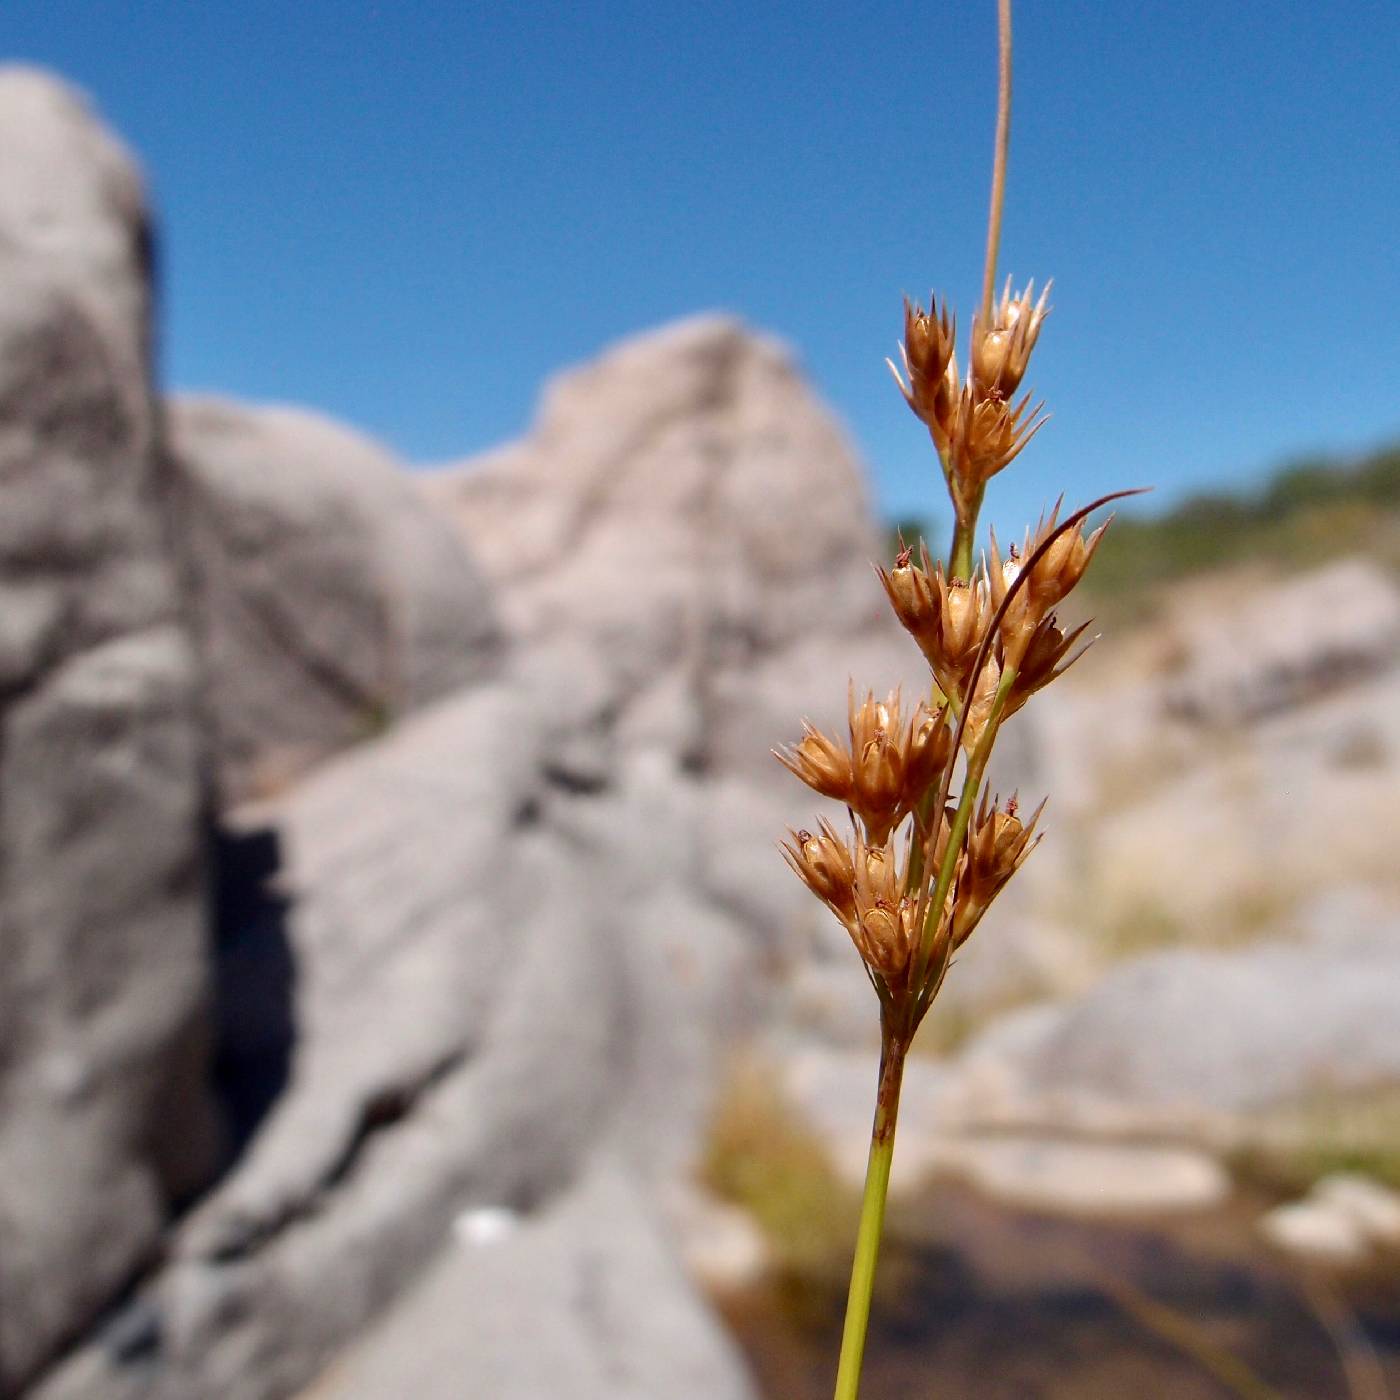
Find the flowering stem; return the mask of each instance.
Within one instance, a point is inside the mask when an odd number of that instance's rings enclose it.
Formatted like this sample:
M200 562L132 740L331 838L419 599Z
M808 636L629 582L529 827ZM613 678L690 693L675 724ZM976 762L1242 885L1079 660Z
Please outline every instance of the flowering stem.
M973 566L973 553L978 515L983 497L980 490L966 507L955 506L955 523L949 558L949 576L955 579L970 580Z
M1001 232L1011 116L1012 52L1011 0L998 0L999 53L998 58L998 108L980 316L983 329L990 327ZM955 524L949 559L950 577L970 580L977 519L982 499L981 489L964 509L955 496Z
M834 1400L857 1400L871 1304L874 1277L883 1227L903 1072L907 1048L907 1036L893 1030L882 1016L882 1045L877 1097L857 1241L853 1263L834 1396Z
M1000 239L1009 138L1012 76L1011 0L998 0L999 49L998 76L998 112L981 309L982 322L985 327L990 323Z
M984 731L969 758L958 805L950 831L944 858L928 905L916 969L916 985L927 978L929 959L943 909L975 801L995 740L1004 708L1017 676L1016 667L1008 667L1001 675ZM927 1008L938 985L937 980L920 998L921 1011Z

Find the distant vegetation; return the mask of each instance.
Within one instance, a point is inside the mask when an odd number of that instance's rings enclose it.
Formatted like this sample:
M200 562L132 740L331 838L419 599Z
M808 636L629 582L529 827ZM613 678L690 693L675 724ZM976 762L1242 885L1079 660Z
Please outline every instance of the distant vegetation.
M926 540L931 554L945 547L947 532L951 527L941 519L911 515L898 517L889 523L882 564L892 561L902 547L909 546L917 555L919 540Z
M1120 517L1104 541L1082 587L1092 607L1144 604L1156 588L1194 574L1244 562L1310 566L1345 554L1366 553L1400 569L1400 444L1346 463L1316 457L1287 467L1253 493L1197 495L1161 515Z
M1198 494L1162 514L1121 514L1106 537L1081 587L1082 601L1098 616L1147 613L1157 589L1190 576L1241 563L1311 566L1346 554L1364 553L1400 571L1400 443L1356 459L1311 458L1284 468L1252 492ZM908 544L927 537L932 551L942 546L946 523L909 517L890 522L887 553L893 557L900 534Z

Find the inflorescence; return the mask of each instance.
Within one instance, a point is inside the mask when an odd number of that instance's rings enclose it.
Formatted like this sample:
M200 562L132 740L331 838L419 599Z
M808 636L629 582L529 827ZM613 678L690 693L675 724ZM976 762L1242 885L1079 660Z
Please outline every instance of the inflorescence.
M835 739L807 723L801 740L776 755L805 785L849 810L849 837L824 817L814 830L794 830L781 849L790 866L848 931L879 997L886 1031L908 1043L946 975L953 954L971 935L995 898L1035 848L1041 807L1023 822L1014 795L1003 803L986 788L985 770L1001 724L1084 653L1074 649L1087 625L1064 629L1055 612L1084 574L1106 526L1085 535L1083 521L1102 501L1061 521L1059 504L1004 555L993 533L978 563L972 565L972 542L986 483L1016 457L1047 419L1029 392L1016 398L1047 314L1048 285L1036 300L1033 285L1014 295L1011 282L973 318L965 379L958 368L955 319L947 306L905 304L902 370L889 364L905 400L930 433L954 509L955 531L947 564L931 562L926 544L902 548L891 566L876 569L890 604L930 667L930 694L906 713L899 694L850 696L847 737ZM958 775L962 795L949 801Z

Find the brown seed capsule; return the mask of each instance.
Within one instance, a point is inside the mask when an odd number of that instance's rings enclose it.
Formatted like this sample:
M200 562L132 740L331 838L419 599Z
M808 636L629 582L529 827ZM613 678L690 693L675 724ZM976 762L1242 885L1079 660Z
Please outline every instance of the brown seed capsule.
M914 935L914 901L904 895L904 877L891 854L884 848L864 847L856 850L854 896L855 913L847 926L859 953L868 966L891 986L900 986L905 979L917 940Z
M1051 284L1047 284L1038 302L1033 303L1034 282L1013 297L1009 278L998 304L994 305L989 322L984 325L979 317L974 317L971 345L971 379L979 396L1010 399L1020 385L1045 318L1050 312L1046 304Z
M953 922L953 942L955 947L964 943L998 893L1025 861L1036 844L1033 834L1044 806L1043 801L1026 826L1020 821L1014 796L1001 808L984 793L980 807L969 826L966 841L966 867L958 884L956 909Z
M871 693L858 707L852 693L850 715L852 792L849 803L865 824L867 841L873 846L882 846L899 817L904 785L904 759L899 696L897 690L878 702Z
M943 576L940 570L938 582L943 644L951 669L960 673L965 673L981 642L991 617L988 594L980 579L969 581Z
M991 619L990 598L984 581L976 576L971 582L946 577L940 565L930 565L925 550L921 566L906 562L889 571L878 571L894 611L919 646L944 693L960 699L973 660Z
M1015 407L1007 400L995 397L979 397L970 384L963 386L952 420L949 451L952 473L965 495L979 491L991 477L1002 470L1012 461L1048 419L1042 413L1043 404L1032 405L1028 394Z
M932 297L929 312L905 298L905 332L900 351L908 383L893 362L887 362L910 408L930 429L940 450L944 450L952 400L956 395L958 378L954 353L956 326L946 305L940 310Z
M822 795L840 801L849 801L854 790L850 756L843 746L804 721L804 737L794 746L785 750L772 750L779 761L804 783Z
M855 869L850 851L829 823L823 819L820 823L820 834L815 835L805 829L792 832L792 841L782 843L781 848L788 863L809 888L844 921L850 921L855 915L854 893Z
M1044 555L1032 569L1027 588L1043 614L1058 605L1080 581L1110 522L1106 522L1085 538L1080 527L1073 528L1056 537ZM1033 548L1053 531L1057 509L1038 536Z
M1009 715L1020 709L1033 694L1064 674L1089 648L1091 640L1066 661L1066 655L1090 624L1086 622L1066 633L1058 625L1056 615L1052 613L1039 623L1031 637L1007 700L1004 714Z
M905 764L904 787L901 804L903 811L913 811L940 779L950 759L952 747L952 734L947 722L947 706L935 712L928 710L921 702L911 719L905 745Z
M1006 560L1002 559L994 529L989 534L990 560L986 568L993 607L999 609L1010 593L1011 599L1002 615L999 629L1003 661L1007 666L1019 667L1041 618L1027 584L1013 590L1022 572L1025 556L1015 544L1009 546Z
M962 745L969 754L977 747L990 722L1001 677L1001 668L995 656L989 655L978 673L973 691L966 703L966 716L963 728Z
M904 550L893 569L876 568L898 620L922 646L921 638L936 636L940 622L937 592L927 569L909 561L909 550Z
M1000 625L1005 664L1020 667L1039 624L1071 591L1083 575L1109 523L1105 522L1086 539L1079 525L1061 533L1031 567L1024 584L1017 589ZM1056 533L1059 505L1038 524L1034 537L1028 533L1022 552L1012 546L1003 562L993 533L991 537L991 559L988 570L993 604L998 608L1031 559L1044 542Z

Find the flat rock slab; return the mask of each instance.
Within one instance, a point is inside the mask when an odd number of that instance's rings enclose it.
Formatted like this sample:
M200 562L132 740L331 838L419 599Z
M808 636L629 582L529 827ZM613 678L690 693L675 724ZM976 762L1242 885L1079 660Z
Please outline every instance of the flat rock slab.
M1280 1250L1337 1266L1364 1263L1376 1250L1400 1248L1400 1196L1366 1177L1350 1173L1335 1173L1319 1181L1304 1199L1277 1207L1260 1218L1261 1234Z
M459 1234L423 1279L305 1392L301 1400L380 1400L395 1395L421 1400L459 1400L468 1395L490 1396L494 1400L534 1400L551 1395L577 1400L650 1400L654 1397L703 1395L712 1400L749 1400L752 1394L735 1350L716 1322L685 1285L635 1182L617 1161L603 1161L557 1206L509 1230Z
M1086 1142L1025 1136L915 1141L911 1154L926 1172L950 1172L961 1176L991 1196L1023 1206L1075 1214L1126 1215L1209 1208L1228 1199L1232 1182L1222 1165L1207 1153L1187 1147Z
M1227 1199L1230 1177L1211 1153L1189 1146L1097 1140L1089 1136L1060 1136L1040 1126L1034 1131L982 1130L968 1102L962 1077L952 1067L916 1059L907 1068L891 1184L894 1194L910 1195L937 1173L956 1174L996 1198L1049 1210L1098 1214L1124 1214L1205 1208ZM784 1090L823 1141L838 1172L857 1190L863 1185L874 1090L875 1054L804 1050L790 1056L781 1070Z

